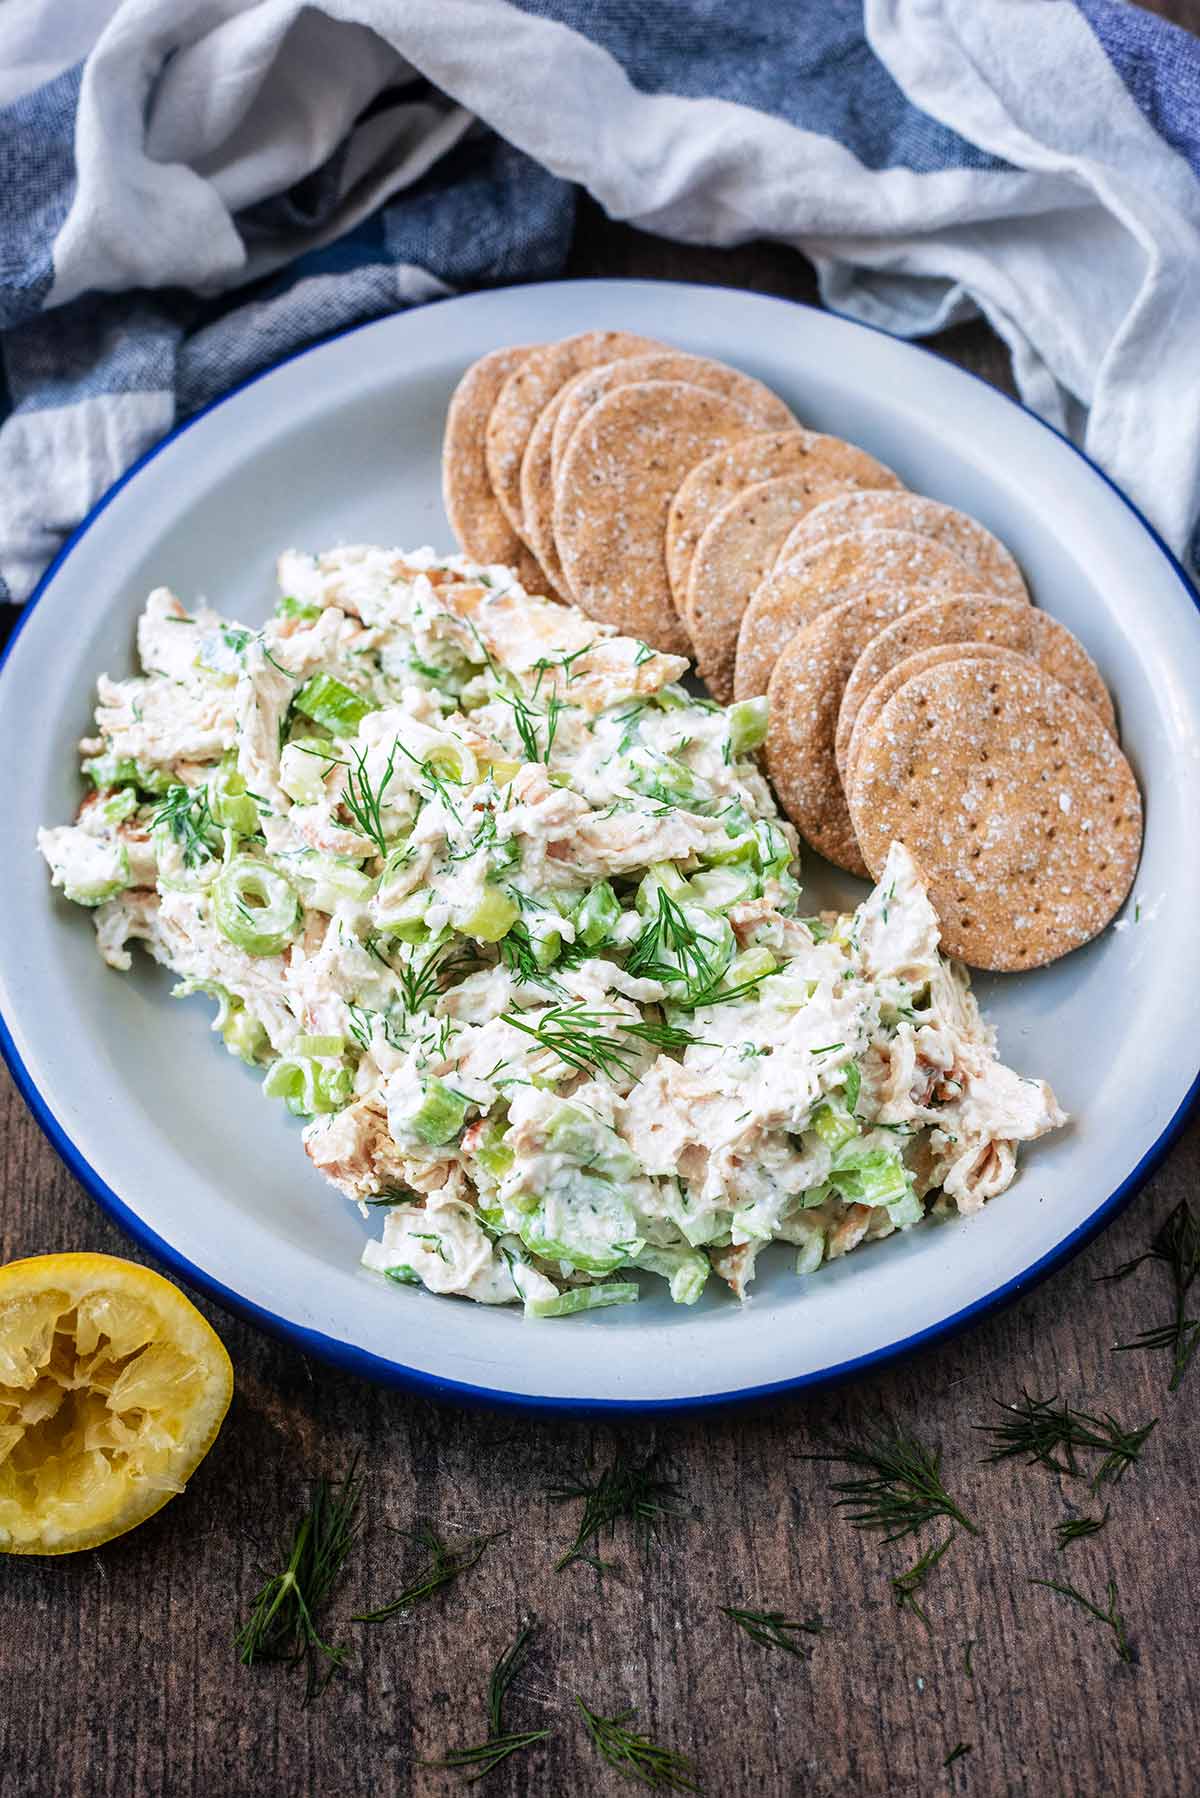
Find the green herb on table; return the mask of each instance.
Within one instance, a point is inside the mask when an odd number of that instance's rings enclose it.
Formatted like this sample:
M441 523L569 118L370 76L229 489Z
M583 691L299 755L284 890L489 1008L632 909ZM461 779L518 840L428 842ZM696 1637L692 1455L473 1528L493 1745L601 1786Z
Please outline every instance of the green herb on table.
M911 1610L927 1628L931 1628L928 1616L916 1595L930 1573L947 1551L955 1538L953 1530L946 1539L926 1550L911 1567L903 1573L892 1577L891 1583L899 1608Z
M941 1449L931 1449L893 1421L882 1416L873 1432L859 1440L839 1439L826 1452L801 1456L808 1460L838 1462L859 1470L863 1477L832 1482L836 1505L846 1510L848 1521L863 1530L883 1532L887 1543L917 1532L925 1524L943 1515L976 1536L980 1532L955 1503L941 1479Z
M1178 1389L1200 1341L1200 1316L1188 1318L1186 1312L1188 1295L1200 1272L1200 1221L1193 1213L1187 1200L1183 1199L1173 1209L1155 1235L1149 1249L1102 1279L1109 1281L1123 1280L1148 1260L1158 1260L1168 1268L1174 1295L1174 1316L1169 1322L1151 1328L1130 1342L1117 1345L1115 1353L1168 1347L1172 1352L1173 1364L1169 1388L1172 1392Z
M1023 1392L1019 1402L1001 1406L1008 1414L1002 1423L974 1426L993 1440L993 1451L984 1458L988 1464L1023 1455L1027 1465L1041 1464L1073 1478L1081 1475L1076 1452L1100 1454L1104 1457L1091 1482L1094 1491L1104 1482L1115 1481L1133 1464L1157 1420L1133 1430L1126 1430L1108 1413L1098 1416L1059 1403L1058 1398L1040 1399Z
M442 1590L475 1565L496 1537L480 1536L472 1538L458 1548L448 1547L438 1536L430 1524L422 1523L412 1535L428 1551L429 1561L399 1595L386 1605L371 1612L354 1616L352 1621L370 1623L382 1621L409 1610Z
M974 1649L976 1645L975 1639L971 1639L966 1642L964 1653L964 1671L967 1678L974 1679L973 1658Z
M960 1759L964 1757L972 1751L972 1745L960 1742L946 1755L942 1767L947 1768Z
M421 1763L433 1767L464 1770L473 1769L468 1775L468 1784L481 1779L512 1754L549 1738L550 1729L515 1732L506 1729L503 1715L504 1705L510 1686L526 1658L529 1641L536 1627L537 1618L531 1618L520 1631L512 1645L500 1656L491 1673L488 1690L488 1738L477 1746L450 1750L442 1759Z
M697 1772L690 1760L679 1751L663 1748L625 1725L636 1721L635 1711L629 1710L611 1718L602 1717L590 1710L581 1698L576 1695L576 1703L582 1715L587 1734L603 1758L613 1767L627 1777L651 1789L678 1792L700 1792Z
M1123 1662L1132 1663L1134 1656L1128 1638L1125 1622L1117 1608L1117 1587L1113 1580L1108 1581L1106 1593L1107 1607L1103 1610L1072 1586L1051 1580L1033 1579L1029 1583L1043 1586L1067 1598L1100 1622L1112 1629L1116 1642L1118 1656Z
M783 1611L754 1611L721 1605L721 1612L735 1622L755 1642L765 1647L777 1647L798 1658L804 1658L804 1650L794 1638L797 1632L815 1637L824 1631L824 1622L818 1614L807 1620L788 1619Z
M1107 1504L1102 1515L1097 1518L1084 1516L1065 1520L1055 1526L1055 1534L1058 1550L1064 1550L1073 1542L1098 1533L1108 1523L1110 1508Z
M605 1532L611 1540L619 1522L630 1522L636 1538L643 1544L655 1535L663 1522L682 1516L672 1503L681 1495L675 1481L661 1477L658 1451L653 1451L641 1462L618 1451L613 1463L593 1479L586 1475L562 1481L546 1494L554 1503L583 1502L583 1511L572 1547L554 1564L557 1572L577 1560L585 1562L601 1573L612 1565L599 1559L593 1548Z
M358 1513L363 1481L356 1476L357 1455L342 1481L336 1487L323 1478L316 1483L309 1508L298 1523L290 1541L282 1543L283 1571L272 1576L257 1594L251 1616L234 1638L243 1665L251 1666L259 1662L306 1664L305 1704L317 1697L346 1658L346 1648L325 1642L317 1629L320 1615L356 1541L360 1528Z

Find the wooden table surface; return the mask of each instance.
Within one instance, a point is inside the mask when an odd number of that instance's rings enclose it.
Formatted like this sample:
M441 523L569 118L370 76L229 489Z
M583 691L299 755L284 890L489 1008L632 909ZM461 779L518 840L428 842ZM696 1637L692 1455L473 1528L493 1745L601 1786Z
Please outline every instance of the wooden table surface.
M599 1795L634 1789L596 1759L573 1715L576 1692L607 1715L634 1706L646 1733L693 1756L707 1794L853 1798L946 1792L1089 1798L1192 1798L1200 1788L1200 1658L1194 1645L1200 1582L1200 1359L1179 1392L1169 1395L1164 1354L1112 1354L1167 1309L1165 1272L1155 1265L1117 1286L1095 1280L1140 1250L1179 1198L1198 1194L1200 1124L1194 1119L1152 1181L1118 1221L1065 1270L982 1327L851 1386L750 1411L624 1424L463 1413L362 1383L302 1356L202 1301L234 1358L237 1392L219 1441L183 1496L129 1538L75 1559L0 1563L0 1795L5 1798L161 1798L164 1794L433 1795L456 1790L458 1777L416 1763L481 1735L488 1670L529 1613L541 1621L509 1710L517 1727L551 1727L551 1743L509 1761L487 1780L490 1793ZM357 1452L367 1473L365 1527L328 1624L352 1649L351 1665L310 1708L287 1668L242 1669L231 1646L277 1538L302 1509L312 1475L340 1473ZM832 1509L828 1468L801 1458L823 1426L855 1425L881 1406L944 1452L945 1480L982 1533L960 1536L925 1588L930 1628L896 1606L889 1580L913 1561L912 1545L880 1546ZM145 1258L108 1222L51 1152L5 1074L0 1072L1 1257L86 1248ZM984 1467L975 1427L1025 1388L1134 1425L1160 1419L1137 1464L1097 1501L1085 1481L1014 1463ZM646 1548L619 1534L604 1578L583 1565L552 1571L575 1515L544 1496L559 1476L608 1459L620 1445L640 1456L654 1446L676 1472L686 1518ZM569 273L709 280L814 301L813 273L799 255L767 245L722 254L664 244L584 209ZM421 1557L392 1530L429 1517L447 1533L508 1532L455 1587L404 1619L367 1628L348 1622L350 1613L386 1601ZM827 1620L805 1660L757 1647L716 1610L734 1603ZM1123 1665L1109 1631L1030 1578L1064 1578L1096 1598L1114 1578L1136 1657ZM932 340L939 352L1010 390L1006 353L983 325L969 325ZM1052 1526L1110 1501L1111 1521L1097 1536L1058 1552Z

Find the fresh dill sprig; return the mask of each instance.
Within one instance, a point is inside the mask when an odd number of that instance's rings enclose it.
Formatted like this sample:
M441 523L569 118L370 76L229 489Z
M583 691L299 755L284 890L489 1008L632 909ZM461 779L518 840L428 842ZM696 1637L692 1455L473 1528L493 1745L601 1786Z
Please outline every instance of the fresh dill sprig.
M842 1463L861 1470L864 1477L833 1482L830 1489L838 1495L834 1502L846 1511L848 1521L863 1530L882 1532L887 1543L904 1538L936 1518L947 1517L975 1536L980 1532L952 1499L941 1478L941 1449L932 1449L884 1415L871 1434L860 1441L841 1439L823 1453L802 1455L803 1459Z
M413 1016L424 1011L441 993L449 982L475 970L480 964L480 959L472 944L452 941L419 957L415 955L394 968L399 985L401 1001L407 1014Z
M1110 1506L1106 1505L1102 1515L1096 1518L1086 1516L1065 1520L1057 1524L1054 1530L1057 1546L1060 1551L1065 1549L1073 1542L1093 1535L1105 1527L1109 1518Z
M386 1605L368 1613L355 1615L351 1621L366 1623L380 1622L407 1611L442 1590L475 1565L496 1537L489 1535L473 1537L460 1547L449 1548L438 1536L430 1523L424 1521L412 1533L412 1538L428 1551L429 1561L397 1597Z
M813 1636L821 1634L825 1627L819 1613L806 1620L789 1619L783 1611L755 1611L722 1605L719 1610L732 1620L755 1642L765 1647L776 1647L798 1658L804 1658L804 1651L794 1638L797 1632Z
M600 1072L610 1079L627 1075L636 1056L634 1048L606 1027L615 1022L622 1027L624 1023L623 1014L613 1011L596 1011L577 1004L568 1006L556 1005L543 1012L535 1026L510 1011L501 1014L505 1022L532 1038L576 1071L588 1073Z
M626 962L626 971L636 977L670 981L683 978L687 991L687 1002L694 1002L693 996L714 987L720 972L702 945L716 946L694 927L676 901L660 886L657 897L657 910L646 922L631 947ZM663 949L677 957L675 963L663 960Z
M180 784L171 786L150 819L150 828L167 830L178 845L184 866L191 869L214 858L216 846L220 843L220 831L212 817L207 789L203 786L192 788Z
M504 1727L503 1708L508 1691L527 1654L529 1640L536 1627L537 1618L531 1618L521 1629L512 1645L500 1656L491 1673L488 1690L488 1736L486 1741L470 1747L450 1750L442 1759L422 1763L428 1766L452 1769L475 1769L468 1776L467 1783L474 1783L484 1777L513 1753L549 1738L549 1728L514 1733Z
M677 1482L661 1476L658 1451L653 1451L641 1462L618 1451L612 1463L593 1478L586 1474L562 1481L546 1493L553 1503L583 1502L583 1511L573 1544L554 1565L558 1572L576 1560L584 1561L600 1573L612 1564L601 1561L591 1548L605 1532L611 1540L618 1522L630 1522L636 1538L643 1544L656 1535L662 1521L677 1519L683 1514L671 1503L681 1495Z
M307 1511L299 1521L290 1541L281 1544L284 1569L267 1580L257 1594L250 1617L234 1637L241 1663L249 1667L259 1662L306 1663L305 1704L317 1697L346 1660L346 1648L323 1641L318 1629L319 1616L355 1544L360 1528L358 1513L363 1482L357 1475L357 1455L339 1485L318 1479Z
M947 1551L954 1540L954 1531L942 1542L927 1549L908 1570L891 1578L891 1583L899 1608L911 1610L925 1626L927 1630L931 1628L929 1617L916 1595L930 1573Z
M557 733L560 716L567 704L553 690L549 695L545 711L540 713L534 710L520 693L498 693L496 697L512 710L515 728L528 761L548 763ZM544 721L546 728L544 748L538 737L538 721Z
M1114 1632L1118 1656L1123 1662L1133 1662L1134 1656L1128 1638L1126 1624L1117 1607L1117 1588L1115 1582L1110 1579L1107 1585L1106 1594L1107 1605L1103 1610L1072 1586L1052 1580L1032 1579L1030 1583L1043 1586L1067 1598Z
M949 1767L972 1751L972 1745L960 1741L949 1752L942 1763L944 1768Z
M532 697L537 698L545 675L549 672L561 670L564 675L564 685L569 685L575 676L574 663L597 647L597 639L593 639L574 652L565 652L555 657L540 657L533 663L530 672L536 672L536 678L532 690Z
M404 747L397 742L390 753L382 776L377 785L373 785L368 774L366 752L351 745L356 765L352 768L347 762L347 779L341 802L352 817L361 835L371 841L381 858L386 859L388 850L382 819L382 805L385 793L393 778L396 748Z
M1200 1341L1200 1317L1186 1317L1187 1297L1200 1272L1200 1223L1185 1197L1174 1207L1156 1233L1148 1249L1102 1279L1109 1281L1122 1280L1148 1260L1158 1260L1167 1267L1172 1283L1175 1308L1173 1317L1169 1322L1149 1329L1130 1342L1116 1345L1115 1352L1164 1348L1172 1349L1173 1361L1169 1390L1175 1392L1179 1387Z
M608 1719L593 1712L577 1694L576 1703L581 1713L587 1734L603 1758L617 1771L651 1789L678 1792L700 1792L697 1772L691 1761L679 1751L663 1748L625 1725L636 1722L636 1713L631 1709Z
M1001 1405L1008 1414L1002 1423L977 1425L973 1427L992 1438L994 1448L985 1459L986 1464L1024 1455L1027 1465L1041 1464L1071 1478L1081 1474L1076 1451L1103 1454L1103 1460L1091 1482L1094 1491L1104 1482L1118 1480L1136 1458L1157 1420L1132 1431L1125 1430L1108 1412L1101 1417L1074 1408L1057 1398L1039 1399L1024 1391L1019 1402Z

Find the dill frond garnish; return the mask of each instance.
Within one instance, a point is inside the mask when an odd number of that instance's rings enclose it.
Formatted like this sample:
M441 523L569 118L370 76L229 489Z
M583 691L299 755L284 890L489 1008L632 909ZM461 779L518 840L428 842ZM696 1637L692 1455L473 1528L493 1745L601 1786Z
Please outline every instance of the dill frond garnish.
M1096 1518L1086 1516L1065 1520L1057 1524L1054 1531L1059 1551L1066 1549L1072 1542L1089 1537L1104 1528L1109 1519L1110 1507L1106 1505L1102 1515Z
M317 1481L308 1510L299 1521L290 1540L281 1544L284 1569L267 1580L257 1594L251 1615L234 1638L241 1663L249 1667L259 1662L306 1664L305 1705L319 1695L346 1659L346 1648L323 1641L318 1629L319 1617L359 1534L358 1512L363 1481L357 1475L357 1455L338 1486L322 1478Z
M1181 1199L1157 1231L1148 1249L1102 1279L1106 1281L1121 1281L1149 1260L1156 1260L1166 1265L1172 1282L1175 1309L1173 1318L1167 1323L1149 1329L1130 1342L1116 1345L1114 1352L1171 1348L1173 1361L1169 1390L1177 1391L1200 1341L1200 1316L1189 1318L1185 1315L1188 1294L1200 1273L1200 1220L1193 1214L1187 1199Z
M535 711L519 693L497 693L496 698L512 710L515 728L525 754L530 762L549 763L561 713L567 705L553 690L549 695L545 711L541 713ZM544 721L546 727L544 747L538 739L538 721Z
M1128 1638L1126 1624L1117 1607L1117 1586L1110 1578L1106 1591L1106 1608L1102 1610L1073 1586L1052 1580L1032 1579L1030 1583L1045 1587L1069 1599L1091 1616L1111 1629L1114 1634L1118 1656L1123 1662L1133 1662L1134 1656Z
M990 1464L1018 1456L1026 1456L1026 1465L1042 1464L1068 1477L1081 1477L1076 1451L1103 1454L1104 1458L1091 1482L1094 1491L1103 1483L1118 1480L1138 1456L1157 1420L1132 1431L1126 1430L1108 1413L1098 1416L1059 1403L1057 1396L1041 1400L1024 1391L1018 1403L1000 1405L1008 1414L1002 1423L973 1426L993 1439L993 1451L983 1459Z
M861 1470L864 1477L830 1483L838 1507L845 1509L848 1521L860 1529L882 1533L886 1542L899 1541L939 1517L946 1517L976 1536L980 1532L952 1499L941 1478L941 1450L930 1448L886 1416L880 1418L874 1432L862 1440L839 1439L825 1453L801 1455L803 1459L841 1463Z
M488 1535L473 1537L458 1548L448 1547L437 1535L430 1523L424 1522L411 1532L412 1538L428 1551L429 1561L397 1597L384 1606L364 1614L356 1614L351 1621L366 1623L380 1622L407 1611L438 1593L475 1565L496 1537Z
M891 1583L899 1608L911 1610L925 1626L927 1630L931 1628L929 1617L916 1595L930 1573L948 1550L955 1538L953 1530L944 1541L927 1549L908 1570L891 1578Z
M192 869L214 858L221 839L221 832L212 817L207 789L203 786L192 788L179 784L171 787L149 820L151 829L165 829L179 846L182 861L186 868Z
M386 859L388 850L382 819L382 805L385 793L393 778L396 748L403 746L398 743L393 746L380 781L374 786L367 772L365 751L351 745L356 764L353 768L346 762L347 777L341 803L352 818L361 835L371 841L381 858Z
M949 1767L972 1751L971 1745L960 1741L949 1752L942 1763L944 1768Z
M556 1005L543 1012L535 1026L511 1012L502 1013L503 1020L554 1053L569 1066L580 1072L599 1072L614 1079L629 1073L637 1052L610 1029L614 1022L628 1034L633 1034L637 1026L627 1028L623 1014L618 1012L589 1010L581 1004L566 1006Z
M797 1632L813 1636L821 1634L825 1625L819 1614L805 1620L789 1619L783 1611L754 1611L721 1605L720 1611L732 1620L755 1642L765 1647L776 1647L798 1658L805 1658L803 1649L794 1638Z
M547 1495L553 1503L583 1502L583 1511L573 1545L554 1565L557 1572L575 1561L584 1561L600 1573L612 1565L600 1560L591 1548L605 1532L611 1540L619 1521L631 1523L636 1539L643 1545L656 1535L662 1523L683 1516L672 1502L681 1496L677 1482L660 1476L658 1451L652 1451L642 1462L628 1457L619 1450L612 1463L593 1479L585 1474L550 1487Z
M625 1725L636 1722L636 1712L628 1710L608 1719L593 1712L577 1694L576 1703L581 1713L588 1736L603 1758L617 1771L651 1789L678 1792L700 1792L697 1771L690 1760L679 1751L663 1748Z
M531 1618L520 1631L512 1645L500 1656L491 1673L488 1690L488 1736L485 1742L470 1747L451 1750L441 1759L421 1763L428 1766L450 1769L475 1769L468 1774L467 1783L474 1783L484 1777L513 1753L549 1738L551 1731L546 1728L521 1732L508 1731L504 1723L503 1710L508 1691L527 1654L529 1640L536 1627L537 1618Z

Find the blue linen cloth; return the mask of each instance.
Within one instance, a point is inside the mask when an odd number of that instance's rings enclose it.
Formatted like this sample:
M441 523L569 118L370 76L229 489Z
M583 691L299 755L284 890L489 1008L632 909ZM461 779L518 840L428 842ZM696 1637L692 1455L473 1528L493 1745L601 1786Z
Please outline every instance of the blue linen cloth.
M1182 556L1200 550L1200 42L1121 0L455 0L40 0L20 0L0 12L0 598L22 601L66 535L128 464L179 420L255 372L336 329L471 287L553 276L564 266L580 186L613 216L676 240L727 246L765 235L799 247L813 259L829 306L902 335L925 334L982 312L1010 348L1021 397L1106 467Z

